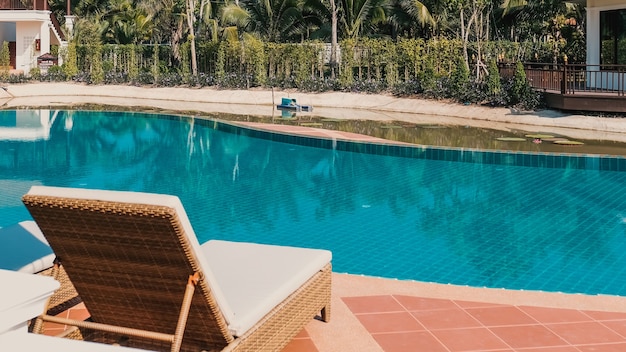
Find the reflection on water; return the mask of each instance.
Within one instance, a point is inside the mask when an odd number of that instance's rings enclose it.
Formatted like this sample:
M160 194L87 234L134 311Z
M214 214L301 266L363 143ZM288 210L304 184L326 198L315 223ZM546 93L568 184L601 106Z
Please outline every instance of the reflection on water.
M0 227L31 218L19 200L32 184L168 193L180 196L201 242L214 238L332 249L335 271L386 277L478 286L626 295L626 244L623 240L626 228L626 173L571 169L548 169L399 158L308 147L246 137L246 130L231 134L212 129L214 122L182 117L119 113L60 111L50 127L48 139L22 141L0 140ZM399 133L398 128L388 127L386 133Z
M362 134L402 142L425 145L495 150L504 150L551 153L572 153L626 156L626 143L603 140L579 139L551 132L548 127L544 127L540 130L507 130L507 131L467 126L451 125L421 124L395 121L386 122L367 120L344 120L312 116L308 114L300 116L293 113L287 118L281 117L276 118L245 115L216 114L215 117L225 120L245 121L307 126ZM575 146L554 144L553 140L560 139L581 141L585 144ZM526 137L528 135L548 133L553 137L538 143L533 143L535 137ZM510 138L515 140L503 141L498 138Z
M52 112L49 110L19 110L15 111L6 111L0 114L0 141L16 140L17 141L32 141L44 139L44 140L49 138L50 129L54 122L57 116L57 111Z

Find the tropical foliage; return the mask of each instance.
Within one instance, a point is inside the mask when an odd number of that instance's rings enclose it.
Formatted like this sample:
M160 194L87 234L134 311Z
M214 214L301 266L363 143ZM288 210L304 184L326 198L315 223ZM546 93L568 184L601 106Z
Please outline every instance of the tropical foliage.
M314 91L335 90L378 92L386 90L400 94L420 94L437 98L453 98L464 102L485 101L507 103L519 101L519 90L509 99L502 96L510 85L494 81L495 63L522 61L557 62L567 55L570 63L585 61L584 8L558 0L221 0L86 0L72 3L72 11L78 18L69 47L61 51L64 64L61 74L55 72L54 79L71 79L91 83L121 83L167 85L213 85L236 88L260 86L276 86ZM64 1L50 0L53 12L62 15ZM39 79L53 79L44 75Z
M174 49L171 53L176 56L180 43L193 39L215 41L240 38L243 33L248 33L264 41L280 43L295 43L311 40L329 42L334 31L339 40L371 38L412 39L421 38L456 39L476 43L484 41L505 40L516 42L550 42L558 49L574 46L583 30L585 16L583 7L559 0L297 0L103 0L86 0L72 4L72 11L80 19L75 28L77 38L100 40L104 44L170 44ZM53 11L62 12L64 1L50 0ZM336 24L332 22L333 8L337 17Z

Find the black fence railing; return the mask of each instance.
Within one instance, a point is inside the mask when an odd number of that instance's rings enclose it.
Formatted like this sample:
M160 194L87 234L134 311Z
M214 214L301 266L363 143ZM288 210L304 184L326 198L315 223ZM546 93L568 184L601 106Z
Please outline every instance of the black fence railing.
M569 64L525 63L524 67L527 78L533 88L548 91L555 91L564 94L587 93L598 93L608 95L624 96L626 88L626 65L603 65ZM515 65L510 65L502 64L500 67L501 76L508 77L514 75Z

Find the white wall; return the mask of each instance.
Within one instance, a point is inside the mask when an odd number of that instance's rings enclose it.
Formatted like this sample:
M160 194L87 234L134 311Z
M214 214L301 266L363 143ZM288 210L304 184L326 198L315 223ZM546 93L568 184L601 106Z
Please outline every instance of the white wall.
M36 58L42 54L49 51L50 40L49 35L49 30L46 23L38 22L31 22L24 21L16 23L16 30L19 35L16 39L16 69L21 70L28 75L31 69L37 66ZM41 39L41 50L37 51L35 49L35 39ZM43 30L45 24L45 29Z
M50 52L50 45L51 39L50 34L50 30L48 26L48 22L40 22L40 26L39 31L40 35L39 40L40 38L40 49L37 55L38 56Z

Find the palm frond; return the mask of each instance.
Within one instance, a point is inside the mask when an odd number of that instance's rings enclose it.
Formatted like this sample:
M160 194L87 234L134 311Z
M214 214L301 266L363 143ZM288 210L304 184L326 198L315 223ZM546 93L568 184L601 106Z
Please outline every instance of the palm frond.
M237 41L238 39L238 28L235 26L229 26L231 27L226 27L223 29L222 36L222 40L229 41Z
M529 4L527 0L505 0L501 6L503 10L503 12L502 16L506 16L511 13L515 12L520 10Z
M225 25L234 25L243 28L247 26L250 20L250 14L244 9L234 4L230 4L222 8L221 17L220 15L221 22Z

